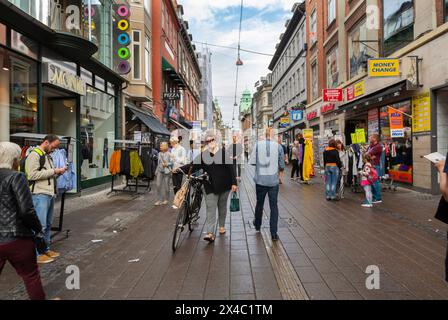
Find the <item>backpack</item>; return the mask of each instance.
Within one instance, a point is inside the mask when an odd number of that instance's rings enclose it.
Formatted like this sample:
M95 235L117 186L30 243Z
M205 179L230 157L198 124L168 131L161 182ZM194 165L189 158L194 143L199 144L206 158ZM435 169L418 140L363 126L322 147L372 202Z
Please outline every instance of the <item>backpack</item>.
M372 166L370 170L370 175L369 173L368 181L373 184L375 182L379 179L377 170Z
M45 168L46 156L44 152L43 152L38 148L34 148L31 152L36 152L39 156L39 166L38 171L40 171ZM28 157L27 155L20 160L19 165L19 171L25 174L28 179L28 176L26 172L26 161ZM34 189L35 181L33 181L29 180L29 184L32 190L31 190L33 193Z

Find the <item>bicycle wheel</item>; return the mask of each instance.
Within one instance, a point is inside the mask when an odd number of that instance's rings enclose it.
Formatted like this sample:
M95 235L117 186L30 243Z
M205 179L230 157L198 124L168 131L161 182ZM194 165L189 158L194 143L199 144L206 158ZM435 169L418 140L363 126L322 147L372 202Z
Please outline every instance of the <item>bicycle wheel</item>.
M185 203L179 210L178 216L176 222L175 228L173 236L172 247L173 252L175 252L179 246L180 242L181 234L184 229L185 216L187 213Z

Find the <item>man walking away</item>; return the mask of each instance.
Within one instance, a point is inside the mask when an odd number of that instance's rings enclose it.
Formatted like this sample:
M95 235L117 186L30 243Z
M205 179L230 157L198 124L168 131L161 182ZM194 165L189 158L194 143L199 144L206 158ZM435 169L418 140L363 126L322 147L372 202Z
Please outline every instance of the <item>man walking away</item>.
M368 152L372 160L372 164L377 172L381 172L380 163L381 165L381 158L383 150L383 146L380 142L380 136L377 134L373 134L370 138L370 146ZM374 183L372 187L373 195L373 204L382 203L382 195L381 190L380 181L378 178Z
M50 250L51 230L53 219L54 204L57 193L57 187L56 178L65 173L66 168L54 168L53 160L50 155L54 150L59 148L60 142L59 138L54 135L47 135L44 139L41 145L32 150L26 159L25 164L25 172L30 183L30 188L35 209L42 226L45 239L48 245L48 249L46 253L37 257L37 262L43 264L53 262L60 254Z
M291 163L292 163L291 180L294 180L299 178L299 142L295 140L292 148ZM294 176L294 175L296 175L295 179Z
M270 207L270 230L273 242L279 240L278 233L278 197L280 173L284 171L285 167L285 157L282 146L273 139L273 128L267 128L265 132L265 140L257 142L251 156L250 164L255 165L255 175L254 179L256 186L256 190L257 202L255 212L255 219L253 223L257 231L260 231L262 223L263 209L266 195L268 195Z

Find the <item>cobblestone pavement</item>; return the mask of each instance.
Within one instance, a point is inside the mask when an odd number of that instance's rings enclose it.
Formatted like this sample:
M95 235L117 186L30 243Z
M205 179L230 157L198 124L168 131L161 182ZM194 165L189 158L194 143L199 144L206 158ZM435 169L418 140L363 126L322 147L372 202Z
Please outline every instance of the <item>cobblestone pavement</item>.
M69 210L64 225L71 230L69 239L57 235L54 248L62 253L62 257L52 264L40 267L48 297L67 299L444 299L448 298L448 286L444 281L444 258L446 247L446 227L432 218L438 198L402 189L384 194L384 203L372 209L361 208L362 195L348 193L345 200L338 202L325 202L321 178L315 178L312 185L302 185L285 179L280 189L279 202L280 216L279 227L280 243L270 242L268 223L269 207L266 202L264 224L261 234L254 231L252 224L255 201L255 187L251 177L254 169L247 168L240 190L241 212L229 214L226 224L227 233L211 245L202 240L205 215L203 209L197 228L191 233L186 234L178 251L172 255L171 243L176 211L168 207L152 208L153 192L137 197L122 194L107 197L104 191L90 196L68 200ZM19 279L9 266L0 277L0 299L22 299L27 298ZM76 264L81 270L81 290L68 291L65 287L65 267ZM380 268L380 290L367 290L365 284L367 275L364 270L372 264ZM91 243L95 239L103 239L98 243Z

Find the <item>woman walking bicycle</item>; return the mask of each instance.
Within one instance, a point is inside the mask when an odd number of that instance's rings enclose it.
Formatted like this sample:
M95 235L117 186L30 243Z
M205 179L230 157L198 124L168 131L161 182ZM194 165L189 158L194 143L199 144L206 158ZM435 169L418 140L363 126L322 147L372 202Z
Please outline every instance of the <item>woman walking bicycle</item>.
M205 241L214 242L216 237L217 213L218 210L219 234L225 234L225 224L227 213L227 203L230 192L236 192L238 188L232 159L228 157L228 154L224 148L220 147L214 132L210 131L206 133L205 140L206 146L199 159L195 159L192 164L187 165L180 168L183 172L188 172L191 167L193 173L202 170L208 175L208 180L204 182L206 209L206 230L207 234L204 238Z

